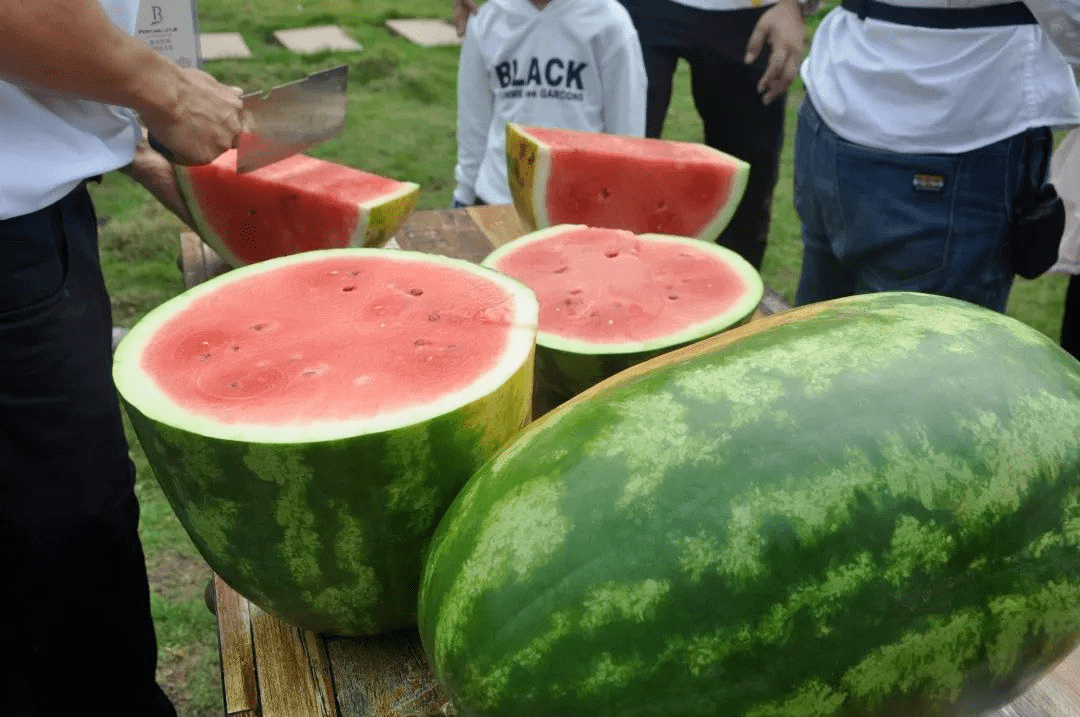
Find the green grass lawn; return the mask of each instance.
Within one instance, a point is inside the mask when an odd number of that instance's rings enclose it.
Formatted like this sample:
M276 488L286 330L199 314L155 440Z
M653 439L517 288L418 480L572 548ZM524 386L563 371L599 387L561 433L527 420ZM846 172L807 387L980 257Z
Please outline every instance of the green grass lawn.
M310 154L422 185L419 209L448 207L451 199L456 148L455 136L457 48L419 48L385 30L385 20L396 17L450 17L451 0L411 0L407 3L384 0L250 0L246 3L199 0L200 20L203 31L239 31L254 54L249 60L208 62L206 69L224 82L250 90L269 87L335 64L349 63L350 77L347 124L342 136L313 150ZM204 606L201 593L210 574L163 497L133 436L132 450L139 474L137 489L143 508L141 528L153 590L153 606L160 644L159 677L184 717L222 714L214 619ZM118 325L130 326L148 310L183 290L176 261L182 224L124 176L114 173L92 188L102 228L102 259ZM787 140L775 199L772 228L762 273L766 283L791 302L795 291L801 257L798 221L791 204L791 153L796 109L803 90L796 82L788 106ZM1012 293L1008 313L1057 339L1066 279L1049 277L1033 281L1020 281ZM299 58L272 43L273 30L326 24L339 24L365 48L360 53L327 53ZM701 126L689 95L688 73L681 67L665 132L668 138L701 141Z

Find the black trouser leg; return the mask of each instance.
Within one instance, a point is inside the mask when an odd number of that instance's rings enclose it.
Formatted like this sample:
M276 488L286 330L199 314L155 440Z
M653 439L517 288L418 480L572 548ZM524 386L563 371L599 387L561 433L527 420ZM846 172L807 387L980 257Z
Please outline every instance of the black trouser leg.
M783 141L786 96L781 96L768 105L763 104L757 85L765 66L768 47L754 64L748 66L741 60L746 44L760 11L727 11L719 14L728 16L726 46L696 47L690 56L692 89L695 105L704 122L705 144L749 162L750 174L746 191L731 221L717 239L717 243L734 250L757 268L761 267L769 231L773 195L779 174L779 164Z
M1080 275L1072 275L1069 280L1066 293L1061 335L1061 346L1080 361Z
M173 717L175 711L155 681L156 649L145 563L137 531L139 512L118 403L111 377L111 314L98 259L96 218L86 188L80 188L46 209L0 223L0 547L7 558L5 610L0 617L4 648L14 660L6 672L12 688L0 694L0 715L105 714Z
M665 46L643 45L642 49L648 82L645 137L656 138L661 137L673 90L673 78L679 58L678 50Z

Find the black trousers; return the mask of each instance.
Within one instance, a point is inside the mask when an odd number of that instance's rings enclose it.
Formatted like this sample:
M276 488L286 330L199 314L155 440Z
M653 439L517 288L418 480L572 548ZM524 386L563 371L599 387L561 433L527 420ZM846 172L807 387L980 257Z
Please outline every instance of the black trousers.
M1061 335L1061 346L1080 361L1080 275L1072 275L1069 280L1065 299L1064 312Z
M9 658L0 693L0 714L23 716L103 712L112 715L175 716L174 708L155 682L156 646L144 557L137 532L139 510L134 491L134 469L129 457L111 373L111 311L99 263L96 216L84 185L51 206L28 215L0 221L0 545L6 568L0 616L0 642Z
M688 61L691 73L691 89L695 106L704 124L704 143L749 162L751 168L747 190L728 227L717 237L717 243L732 249L759 269L765 252L771 216L772 195L777 182L784 127L786 96L764 105L756 88L767 64L768 46L750 66L743 62L749 36L765 8L738 10L706 11L665 0L619 0L628 10L640 37L648 80L646 135L660 138L672 95L673 78L679 58Z

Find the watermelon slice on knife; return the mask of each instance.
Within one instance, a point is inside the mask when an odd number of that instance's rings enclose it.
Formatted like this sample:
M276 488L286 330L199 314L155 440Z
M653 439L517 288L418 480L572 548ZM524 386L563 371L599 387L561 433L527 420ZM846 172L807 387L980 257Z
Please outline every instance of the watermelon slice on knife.
M296 155L248 173L236 173L237 151L230 150L208 165L174 167L180 190L194 223L194 231L232 267L317 249L382 246L399 230L414 209L420 191L418 186L309 156Z

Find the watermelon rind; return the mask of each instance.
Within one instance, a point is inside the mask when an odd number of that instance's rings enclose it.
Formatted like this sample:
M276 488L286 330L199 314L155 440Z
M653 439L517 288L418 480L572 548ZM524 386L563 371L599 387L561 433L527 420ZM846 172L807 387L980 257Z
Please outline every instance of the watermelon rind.
M438 518L469 476L529 420L537 307L533 293L513 280L465 261L397 250L344 249L315 251L257 263L215 278L157 307L132 328L115 352L114 381L146 457L177 517L210 567L240 594L289 623L320 633L340 635L374 634L415 625L416 595L422 556ZM307 422L282 426L227 424L192 414L175 404L141 368L141 355L159 327L198 298L211 294L222 283L253 277L281 266L337 256L379 258L446 265L476 274L505 288L518 320L510 327L508 348L496 367L461 391L429 404L359 420Z
M757 270L737 253L714 243L690 238L656 234L636 235L643 241L659 242L673 246L688 245L699 251L710 252L735 271L745 286L745 291L727 310L677 332L642 341L611 342L595 343L567 337L540 328L537 334L535 391L536 397L535 417L605 379L642 362L664 353L698 341L746 322L761 302L764 292L764 284ZM498 247L483 260L483 265L496 269L500 260L524 246L545 241L565 233L585 229L585 225L557 225L526 234Z
M414 210L420 194L420 186L415 183L402 181L396 189L377 198L356 204L356 225L342 246L328 246L319 248L382 248L404 224ZM231 267L240 267L252 263L239 256L230 248L230 244L217 233L199 206L193 184L192 168L180 165L173 165L173 172L176 179L181 198L192 222L191 229ZM295 194L301 190L291 186L287 192ZM319 197L313 194L308 199L315 202L319 201ZM235 211L245 211L245 207L237 207Z
M372 200L361 205L361 225L350 241L350 246L355 247L382 248L403 226L414 210L420 194L420 185L405 181L398 192L389 194L378 200Z
M970 717L1011 701L1075 647L1080 631L1080 364L1043 335L1015 320L965 302L921 294L887 293L829 301L768 317L641 364L585 392L526 428L471 479L440 522L426 562L421 587L419 620L424 648L459 713L474 717L704 715L739 717Z
M508 168L508 180L514 206L524 225L530 230L535 230L550 227L560 223L551 217L546 200L546 190L552 174L551 146L529 133L527 126L511 122L506 126L506 153ZM714 241L730 222L745 192L749 179L750 166L747 162L704 144L693 144L703 152L715 155L726 163L732 163L739 166L733 177L727 200L718 210L712 219L701 227L691 238ZM617 227L627 229L641 233L641 229L636 227Z

